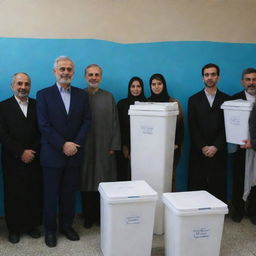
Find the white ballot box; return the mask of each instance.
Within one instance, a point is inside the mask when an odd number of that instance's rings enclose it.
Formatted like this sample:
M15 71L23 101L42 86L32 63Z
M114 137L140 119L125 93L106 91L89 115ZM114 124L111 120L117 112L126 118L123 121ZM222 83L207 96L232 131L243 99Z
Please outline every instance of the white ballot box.
M151 254L155 209L157 197L157 193L144 181L110 182L104 182L99 184L99 190L101 198L101 248L104 256L150 256Z
M195 255L200 256L219 256L224 222L224 215L228 213L227 205L206 191L195 191L191 192L186 192L164 193L162 199L165 205L165 256L193 256Z
M250 112L253 106L253 102L246 101L246 100L239 99L237 100L233 100L224 102L221 107L224 111L225 126L226 136L226 141L230 143L242 145L245 144L241 141L248 139L249 139L249 131L248 122L250 114Z
M131 133L131 172L132 180L144 180L155 190L156 190L160 198L162 193L167 192L171 192L172 186L172 171L176 122L178 113L178 105L176 102L170 103L137 103L136 101L135 105L131 105L129 110ZM162 202L158 199L156 210L154 230L154 234L163 234L164 230L164 207Z

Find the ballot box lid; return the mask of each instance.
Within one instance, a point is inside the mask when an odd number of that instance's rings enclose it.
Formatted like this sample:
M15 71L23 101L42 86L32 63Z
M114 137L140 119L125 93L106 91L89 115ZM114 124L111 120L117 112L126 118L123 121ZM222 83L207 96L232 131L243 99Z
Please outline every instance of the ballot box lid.
M177 215L190 215L213 214L226 214L228 211L227 205L223 202L212 195L206 191L200 191L183 192L165 193L163 194L162 199L165 205L170 209Z
M133 181L111 182L103 182L99 184L99 189L98 189L102 197L109 203L127 203L137 201L148 201L157 200L157 192L152 189L144 180L135 180Z

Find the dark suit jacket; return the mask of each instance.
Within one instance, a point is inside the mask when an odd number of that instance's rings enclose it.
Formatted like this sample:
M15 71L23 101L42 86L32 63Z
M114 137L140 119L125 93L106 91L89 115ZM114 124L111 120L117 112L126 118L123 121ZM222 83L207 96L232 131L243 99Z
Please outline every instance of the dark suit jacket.
M243 91L241 91L231 96L230 100L234 100L239 99L247 100L244 89Z
M219 151L226 151L225 131L224 124L224 119L223 112L220 108L221 104L225 101L229 100L229 96L221 91L217 90L215 97L212 108L210 105L205 94L204 89L189 98L188 105L188 115L190 131L191 139L191 148L202 151L200 150L206 145L210 146L213 145L217 147Z
M81 166L83 146L85 144L85 138L90 126L90 114L87 94L84 90L71 86L71 93L69 113L67 115L60 93L56 84L52 86L39 91L37 94L37 106L38 122L41 133L41 163L43 167L61 168L67 165L72 166ZM79 144L81 147L74 156L68 157L64 154L62 149L65 142L70 141Z
M39 131L37 126L36 113L36 100L29 98L28 108L27 113L27 119L24 115L14 96L0 103L0 137L3 147L2 153L3 157L3 162L5 166L6 161L12 161L15 159L21 162L20 158L22 154L25 149L34 149L39 155L39 144L40 136Z
M250 114L249 123L249 128L251 140L252 147L255 151L256 149L256 106L254 103L254 106Z

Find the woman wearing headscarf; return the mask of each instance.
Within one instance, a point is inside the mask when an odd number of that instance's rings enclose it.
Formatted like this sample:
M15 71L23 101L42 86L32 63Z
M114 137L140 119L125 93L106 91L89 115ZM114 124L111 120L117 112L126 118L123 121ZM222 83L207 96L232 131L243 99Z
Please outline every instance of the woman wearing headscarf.
M182 109L180 103L174 98L170 97L167 90L166 83L164 76L160 74L153 74L150 79L150 85L151 95L148 99L148 101L153 102L178 102L179 114L177 117L176 129L175 140L175 147L173 165L173 170L172 187L172 191L176 191L176 170L181 153L181 149L184 135L184 117Z
M144 95L144 85L142 79L138 77L132 77L129 82L128 87L128 97L119 101L117 105L119 116L121 136L122 150L117 154L118 176L118 180L122 181L123 180L131 180L130 159L130 119L128 113L129 107L134 104L135 101L139 101L143 102L147 101Z

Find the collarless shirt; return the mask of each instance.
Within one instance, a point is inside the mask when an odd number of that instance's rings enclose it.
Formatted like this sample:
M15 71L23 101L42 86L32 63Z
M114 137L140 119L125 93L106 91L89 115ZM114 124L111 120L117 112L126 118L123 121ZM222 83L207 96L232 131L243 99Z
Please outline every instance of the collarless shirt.
M26 101L21 101L20 99L15 96L14 96L17 102L25 117L27 117L28 102L29 98L28 100L28 97Z
M217 90L214 92L216 93L210 94L205 90L207 89L204 89L205 94L210 105L212 107L216 94Z
M57 86L59 90L60 94L64 104L66 111L67 115L69 112L70 104L71 90L71 86L67 87L66 89L62 87L57 83Z
M251 95L247 92L245 90L245 93L247 101L254 102L255 102L256 97Z

